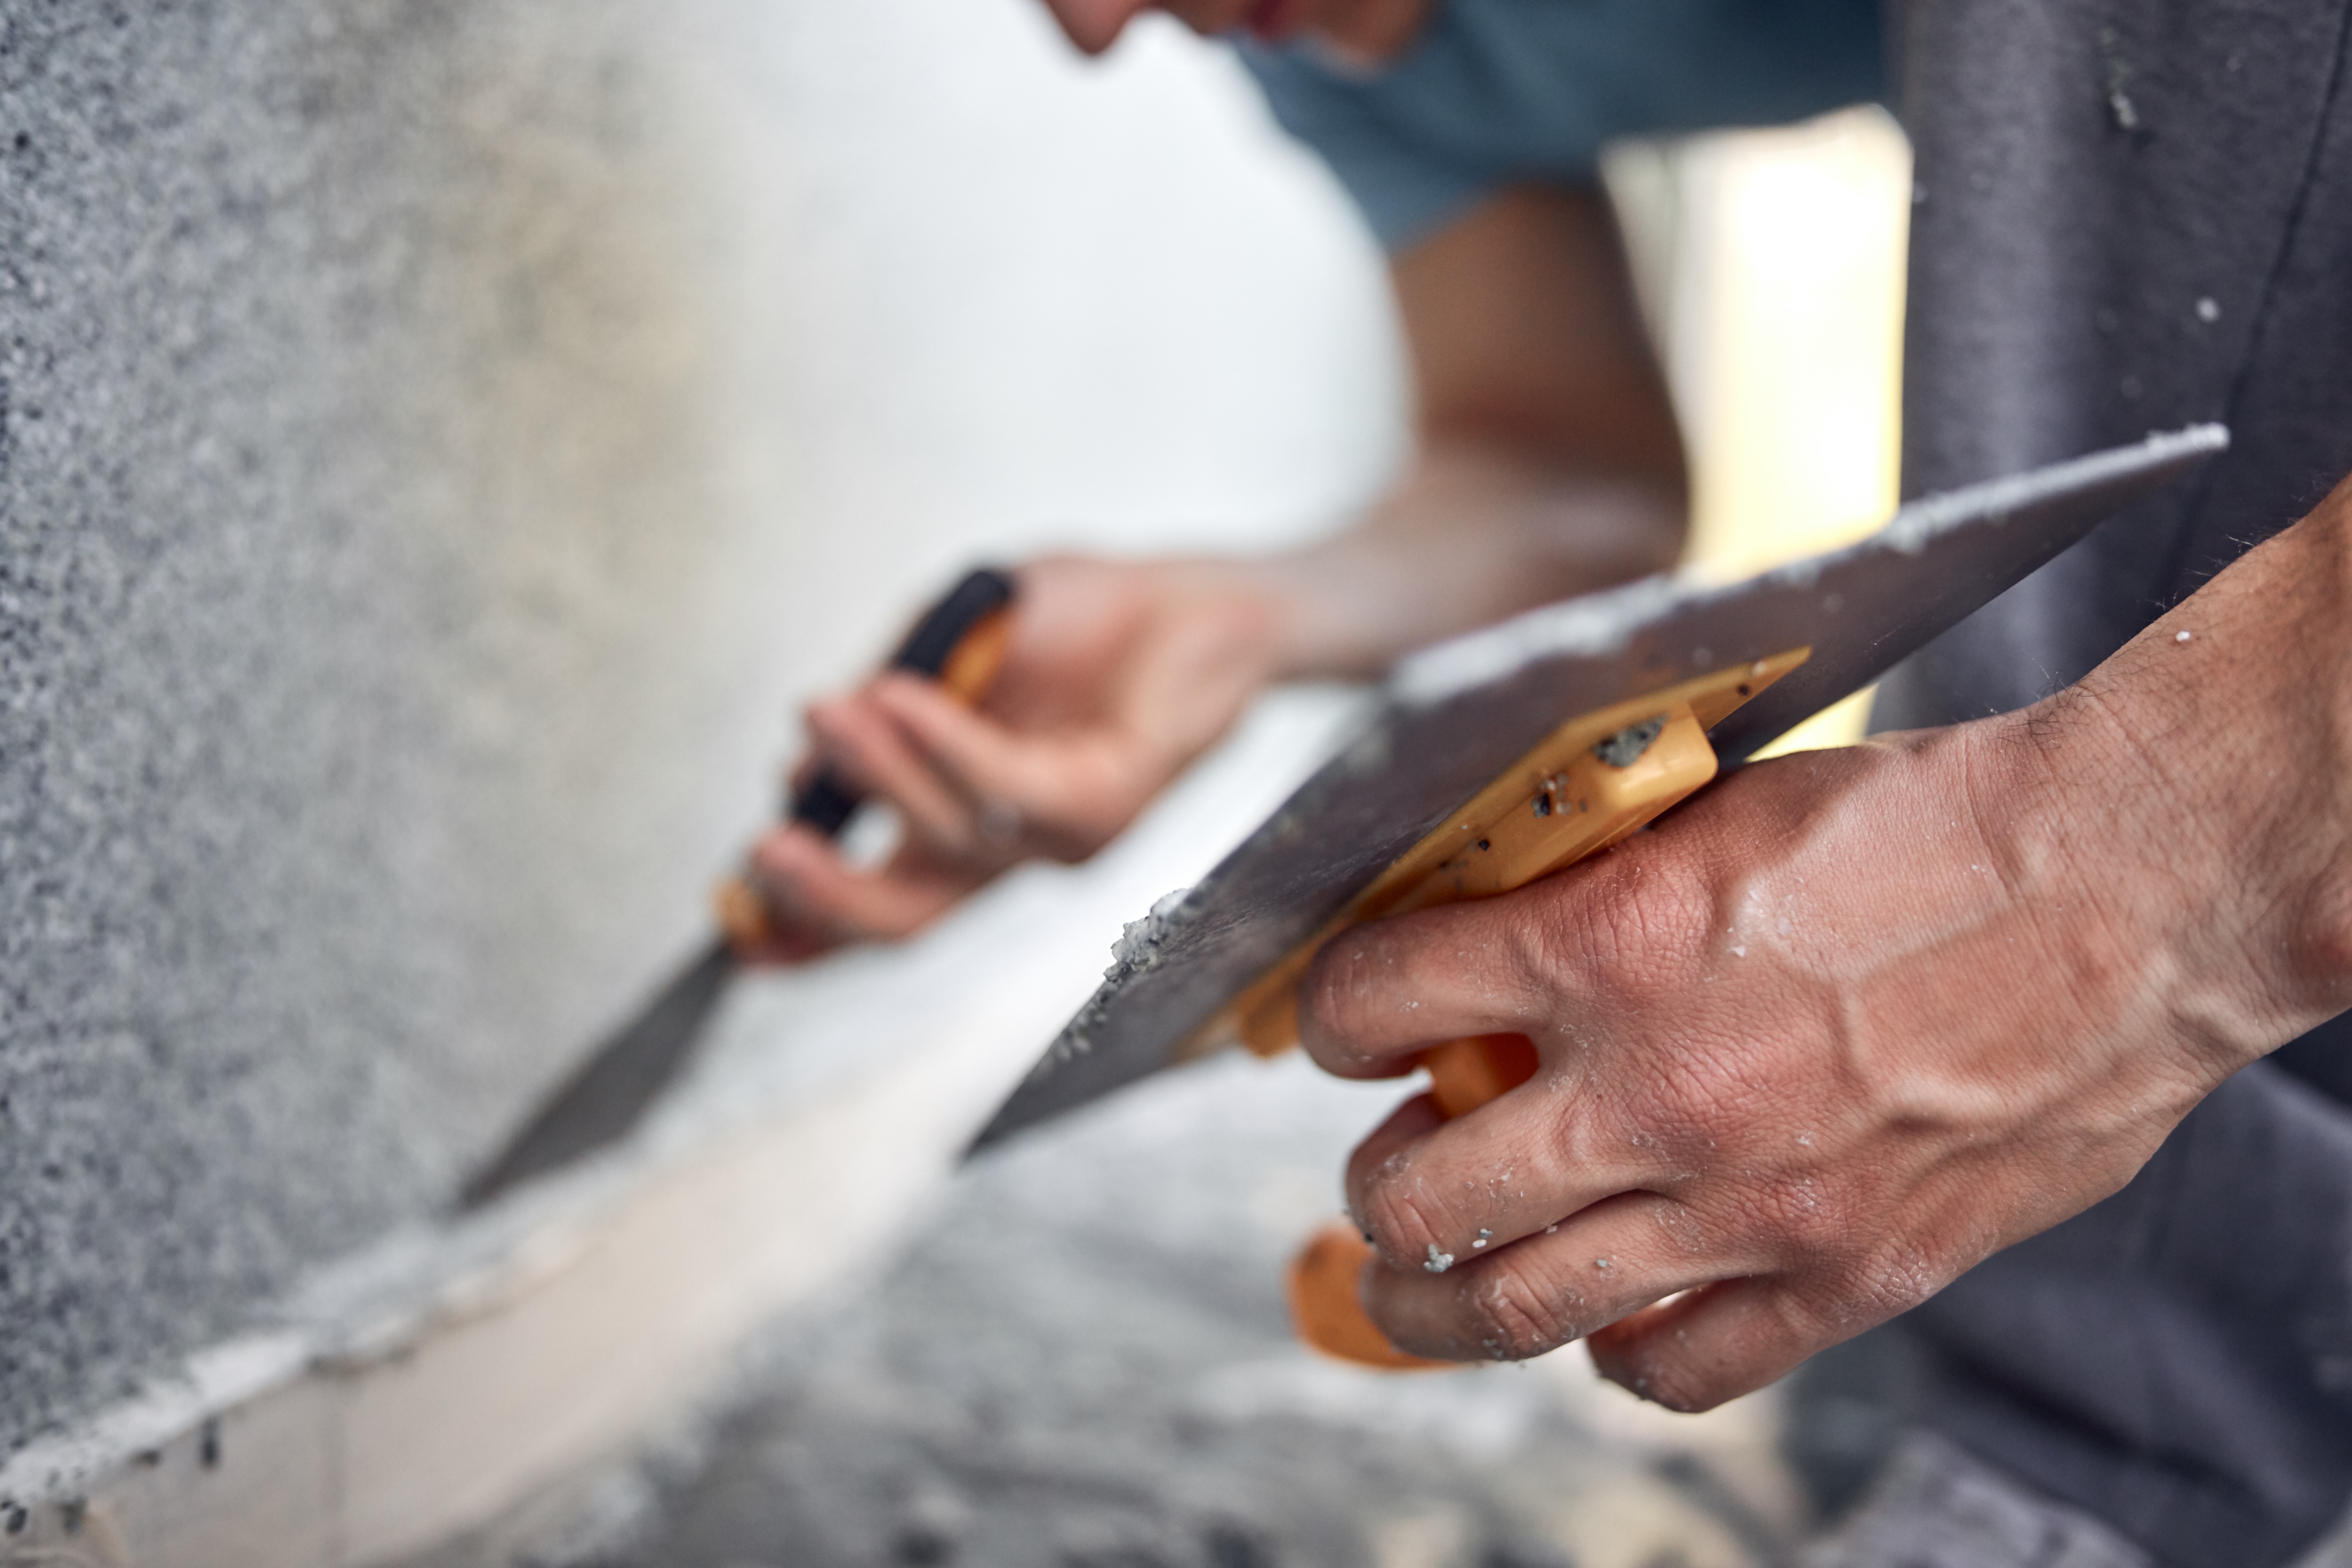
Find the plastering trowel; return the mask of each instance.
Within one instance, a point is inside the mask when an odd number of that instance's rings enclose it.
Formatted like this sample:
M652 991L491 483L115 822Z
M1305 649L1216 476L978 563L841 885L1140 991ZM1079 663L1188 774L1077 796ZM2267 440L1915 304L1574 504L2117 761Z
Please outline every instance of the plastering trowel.
M714 899L720 932L629 1022L606 1041L547 1100L523 1129L460 1191L459 1211L475 1209L523 1181L563 1166L621 1138L682 1068L735 967L738 946L755 946L766 931L765 903L741 877L722 882ZM1013 581L1003 570L974 569L918 620L887 664L887 668L929 677L963 702L976 701L993 679L1003 658L1010 631ZM831 770L823 770L789 798L786 816L830 837L837 836L862 804L858 792Z
M1616 844L1811 715L1857 690L2065 549L2121 508L2227 446L2226 429L2209 424L1911 503L1869 540L1729 585L1660 578L1547 608L1423 651L1399 665L1365 729L1195 887L1128 928L1104 981L973 1142L974 1151L1155 1072L1234 1044L1268 1056L1296 1044L1297 982L1324 941L1360 921L1508 891ZM1388 1367L1435 1365L1391 1347L1357 1302L1357 1276L1370 1246L1344 1225L1317 1236L1293 1266L1289 1293L1301 1337L1340 1358ZM1460 1116L1533 1076L1534 1047L1523 1036L1490 1036L1435 1045L1422 1057L1441 1110Z

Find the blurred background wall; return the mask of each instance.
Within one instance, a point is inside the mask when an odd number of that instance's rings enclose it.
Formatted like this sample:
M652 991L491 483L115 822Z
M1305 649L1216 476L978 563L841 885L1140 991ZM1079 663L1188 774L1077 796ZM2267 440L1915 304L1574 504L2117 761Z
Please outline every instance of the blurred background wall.
M235 1323L304 1267L436 1208L542 1089L700 935L706 888L772 805L795 702L873 659L908 607L965 562L1058 543L1265 542L1346 510L1394 458L1399 377L1373 258L1316 169L1278 143L1224 64L1156 27L1103 68L1080 67L1024 1L209 4L0 5L0 1447L104 1401Z
M308 1268L431 1215L534 1100L699 937L705 888L771 809L797 701L868 664L908 610L963 563L1044 548L1265 548L1329 525L1374 491L1400 458L1406 407L1378 258L1318 167L1279 141L1231 63L1168 26L1144 26L1104 65L1071 58L1029 0L625 0L37 5L0 0L0 1450L88 1412L239 1324ZM1891 379L1905 174L1899 135L1870 116L1636 155L1614 166L1699 454L1703 543L1745 563L1867 521L1893 493ZM1759 395L1784 422L1828 407L1809 445L1756 439Z

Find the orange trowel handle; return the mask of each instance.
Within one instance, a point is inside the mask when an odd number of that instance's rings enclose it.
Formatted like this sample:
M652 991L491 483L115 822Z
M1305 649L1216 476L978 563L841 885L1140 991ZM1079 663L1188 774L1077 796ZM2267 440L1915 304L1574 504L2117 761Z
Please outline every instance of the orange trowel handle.
M1664 714L1636 757L1621 763L1608 761L1615 736L1588 760L1579 757L1542 780L1546 793L1530 795L1526 805L1472 829L1478 837L1382 912L1398 912L1504 892L1596 853L1637 830L1714 776L1716 760L1695 717L1685 705ZM1391 1346L1362 1308L1359 1289L1362 1270L1374 1256L1370 1243L1352 1226L1333 1225L1318 1233L1292 1262L1287 1283L1296 1330L1304 1342L1339 1359L1389 1370L1434 1369L1452 1364L1414 1356ZM1446 1119L1464 1116L1534 1078L1539 1065L1533 1043L1523 1034L1494 1034L1454 1039L1425 1050L1419 1064L1430 1074L1432 1098Z
M1430 1073L1432 1097L1447 1121L1465 1114L1534 1078L1539 1064L1532 1040L1521 1034L1493 1034L1454 1039L1423 1052L1420 1065Z
M967 705L976 703L992 683L1006 656L1011 637L1014 579L1002 569L984 567L971 572L914 624L885 668L929 678L951 697ZM863 802L857 790L827 769L788 799L785 816L830 837L838 834ZM769 935L769 919L764 900L741 877L726 879L714 892L715 911L721 930L740 945L756 945Z

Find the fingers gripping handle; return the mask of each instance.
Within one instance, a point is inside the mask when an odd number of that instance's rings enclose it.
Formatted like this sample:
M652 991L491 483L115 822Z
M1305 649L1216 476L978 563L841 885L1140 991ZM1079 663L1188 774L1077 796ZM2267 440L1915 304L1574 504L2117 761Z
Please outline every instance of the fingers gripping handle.
M1714 777L1716 758L1689 701L1615 731L1556 770L1542 770L1538 786L1517 809L1476 830L1475 838L1381 913L1396 913L1505 892L1605 849L1639 829ZM1292 1262L1287 1282L1296 1331L1305 1342L1339 1359L1391 1370L1433 1369L1452 1364L1414 1356L1390 1344L1362 1307L1359 1281L1375 1254L1368 1239L1349 1225L1333 1225L1316 1234ZM1436 1106L1448 1121L1467 1114L1534 1078L1539 1065L1533 1043L1524 1035L1504 1034L1457 1038L1429 1048L1421 1057Z
M1015 586L1009 572L985 566L971 572L915 623L884 668L930 678L950 696L966 704L976 703L994 679L1009 647ZM829 838L837 836L863 802L859 791L832 770L821 770L806 787L791 793L784 814L791 822L807 825ZM756 945L770 933L767 904L745 878L739 876L723 881L714 892L715 911L721 929L740 945Z
M977 701L993 679L1004 658L1010 637L1010 610L1014 592L1013 579L999 568L972 570L915 623L886 665L887 669L930 678L951 696L967 704ZM821 771L806 788L793 793L786 806L789 819L808 824L829 837L838 832L863 799L852 784L829 769Z

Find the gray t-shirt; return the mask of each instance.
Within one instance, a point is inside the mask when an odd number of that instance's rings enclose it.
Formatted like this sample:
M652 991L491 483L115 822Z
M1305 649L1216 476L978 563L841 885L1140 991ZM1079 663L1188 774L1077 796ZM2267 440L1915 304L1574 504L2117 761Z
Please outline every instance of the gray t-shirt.
M1895 93L1917 158L1906 353L1904 485L1913 494L1978 479L2200 420L2226 420L2234 446L2194 478L2138 504L1916 657L1880 689L1880 726L1940 723L2017 708L2074 681L2246 549L2297 520L2352 468L2352 11L2346 0L1921 0L1901 16ZM2287 1562L2352 1499L2352 1031L2342 1018L2223 1085L2116 1197L1988 1261L1904 1321L1937 1371L1938 1424L1958 1439L2117 1524L2165 1563L2242 1568Z
M1591 184L1603 143L1622 136L1790 121L1878 96L1883 74L1879 0L1446 0L1404 58L1375 72L1349 71L1306 44L1274 50L1244 43L1241 50L1281 123L1327 159L1386 247L1395 250L1432 233L1506 183Z
M2137 506L1919 657L1881 697L1882 727L1939 723L2018 708L2072 682L2246 548L2295 521L2352 468L2352 105L2345 98L2345 0L1944 0L1912 6L1899 31L1900 108L1916 155L1906 353L1903 485L1913 495L2007 472L2200 420L2227 421L2234 447L2202 474Z
M1922 0L1895 7L1893 96L1917 154L1906 354L1904 487L1916 495L2210 419L2231 425L2234 447L2197 476L2139 504L1913 659L1881 687L1880 728L1948 722L2019 708L2074 681L2250 546L2297 520L2352 468L2352 0ZM2352 1499L2352 1019L2341 1019L2221 1086L2119 1194L1996 1257L1900 1321L1900 1334L1925 1352L1936 1426L2034 1485L2104 1517L2168 1564L2246 1568L2288 1562ZM1708 5L1602 0L1456 0L1430 40L1394 71L1363 83L1295 54L1253 61L1286 125L1322 149L1391 246L1410 243L1507 179L1584 180L1609 134L1790 117L1869 92L1850 71L1866 29L1854 5Z

